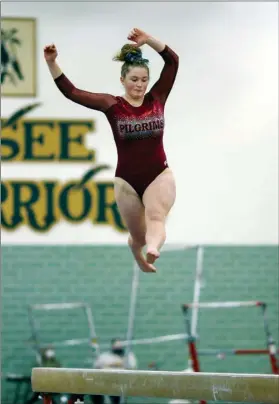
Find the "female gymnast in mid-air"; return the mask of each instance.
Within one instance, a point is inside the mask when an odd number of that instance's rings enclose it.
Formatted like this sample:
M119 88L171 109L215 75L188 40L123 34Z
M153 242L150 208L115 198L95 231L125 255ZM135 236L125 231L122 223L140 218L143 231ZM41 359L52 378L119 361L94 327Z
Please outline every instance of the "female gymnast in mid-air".
M51 74L58 88L64 96L74 102L91 109L103 112L111 125L118 156L114 185L115 199L121 216L129 232L128 244L141 270L145 272L157 272L154 264L166 239L165 224L167 216L175 202L176 192L175 180L172 172L168 165L163 143L164 125L164 107L174 83L177 74L179 61L177 54L166 45L141 30L135 28L129 33L128 38L132 43L124 45L119 53L112 59L123 62L120 79L125 91L124 96L115 96L108 94L86 92L75 87L62 71L56 62L58 52L54 44L46 46L44 50L44 56ZM149 81L149 73L148 60L144 59L140 48L144 43L148 45L160 54L164 61L164 66L158 80L152 87L149 92L146 92ZM146 256L141 252L146 245Z

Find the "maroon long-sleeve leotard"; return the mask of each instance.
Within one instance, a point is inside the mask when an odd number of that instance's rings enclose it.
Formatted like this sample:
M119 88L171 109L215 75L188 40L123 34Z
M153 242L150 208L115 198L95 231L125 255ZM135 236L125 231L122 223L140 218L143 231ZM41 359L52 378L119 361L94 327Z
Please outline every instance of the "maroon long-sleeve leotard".
M152 181L168 166L163 144L163 138L165 122L164 119L164 107L175 80L178 68L178 55L166 45L164 49L160 54L164 61L164 66L159 79L153 86L149 92L145 94L144 100L142 105L138 107L133 106L120 96L114 96L109 94L93 93L77 89L64 74L60 75L55 82L60 91L70 100L91 109L103 112L106 116L110 124L113 133L118 155L118 159L115 176L120 177L128 182L136 191L141 199L145 190Z

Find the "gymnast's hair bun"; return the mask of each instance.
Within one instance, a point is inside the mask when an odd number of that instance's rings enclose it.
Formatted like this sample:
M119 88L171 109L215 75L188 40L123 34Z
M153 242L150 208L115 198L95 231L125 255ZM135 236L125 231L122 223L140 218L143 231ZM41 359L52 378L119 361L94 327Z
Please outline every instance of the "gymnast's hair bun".
M142 58L142 52L140 48L136 47L131 44L125 44L121 49L121 51L112 59L115 61L125 62L131 64L143 64L148 63L148 60Z
M121 49L121 51L115 55L116 56L112 59L115 61L126 62L129 57L131 54L136 56L136 58L141 59L142 57L142 53L141 49L136 47L131 44L125 44Z

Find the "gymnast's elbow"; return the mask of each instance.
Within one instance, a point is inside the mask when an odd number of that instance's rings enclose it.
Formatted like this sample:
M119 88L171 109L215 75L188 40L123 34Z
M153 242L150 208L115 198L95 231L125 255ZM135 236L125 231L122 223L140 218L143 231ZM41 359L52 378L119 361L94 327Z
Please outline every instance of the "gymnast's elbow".
M175 71L177 71L179 67L179 55L173 51L172 52L171 57L168 62L168 63L170 67L171 68Z
M173 54L174 58L174 63L178 69L179 63L179 55L178 54L174 52L174 56Z

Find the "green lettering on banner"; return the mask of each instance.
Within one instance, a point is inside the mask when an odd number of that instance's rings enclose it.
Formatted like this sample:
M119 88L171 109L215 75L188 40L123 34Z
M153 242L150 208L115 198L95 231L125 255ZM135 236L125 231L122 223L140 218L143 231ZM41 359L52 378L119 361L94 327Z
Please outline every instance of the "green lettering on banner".
M48 161L56 159L54 153L46 152L45 154L41 153L46 149L45 145L46 139L47 133L46 135L47 130L55 128L53 122L32 121L34 122L23 122L24 128L25 143L25 147L23 159L25 161ZM36 154L35 149L36 144L37 146L38 144L41 150L40 154Z
M111 167L105 165L96 165L96 152L87 148L84 140L88 134L95 131L95 122L90 120L40 119L27 119L23 116L40 104L35 104L20 109L7 119L1 119L2 131L2 162L11 164L15 162L28 163L36 163L36 167L41 163L55 164L68 162L72 164L81 163L89 163L93 165L85 172L80 180L69 179L65 182L47 179L43 180L21 180L13 178L9 179L5 178L1 183L1 225L4 230L14 231L22 226L26 226L37 232L46 232L63 220L76 224L87 220L96 225L108 225L121 232L127 231L121 219L114 197L114 181L96 181L94 177L101 171Z
M98 191L97 194L98 195L97 206L96 223L100 224L104 224L108 223L118 230L121 231L125 230L118 210L117 205L114 199L114 191L113 193L114 184L108 182L104 183L97 183L96 186Z

